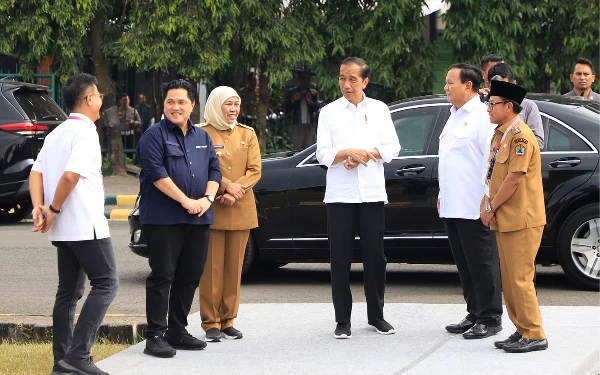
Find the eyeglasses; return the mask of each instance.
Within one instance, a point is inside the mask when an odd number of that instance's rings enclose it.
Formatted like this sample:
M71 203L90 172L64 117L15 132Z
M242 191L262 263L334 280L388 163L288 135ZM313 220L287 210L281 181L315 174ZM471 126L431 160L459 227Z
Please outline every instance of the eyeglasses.
M99 96L101 100L102 101L105 95L105 94L98 93L96 94L97 93L94 93L86 95L83 99L87 99L88 96Z
M489 109L493 109L494 106L499 104L506 103L509 101L492 102L489 101L485 103Z

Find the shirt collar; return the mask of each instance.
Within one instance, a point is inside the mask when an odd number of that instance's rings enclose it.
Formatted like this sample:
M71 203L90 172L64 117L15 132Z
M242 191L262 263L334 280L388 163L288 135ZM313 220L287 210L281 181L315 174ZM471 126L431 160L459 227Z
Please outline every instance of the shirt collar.
M179 128L178 126L173 123L165 117L162 121L164 121L169 131L173 131L177 128ZM192 119L188 119L188 131L196 132L196 125L195 127L191 120Z
M473 111L476 105L476 104L481 102L481 101L478 94L468 101L461 107L457 109L454 105L451 108L451 113L455 113L460 110L464 110L470 113L471 112Z
M505 133L507 129L510 125L515 119L515 118L519 116L518 114L513 117L507 122L502 125L497 127L497 130L502 133Z
M366 95L363 90L363 100L357 104L359 105L357 106L355 106L343 96L340 98L343 108L347 108L350 106L352 106L352 108L357 108L362 105L366 106L369 98Z
M83 114L75 112L71 112L69 116L69 119L72 120L81 120L90 125L96 128L96 126L95 124L90 118Z

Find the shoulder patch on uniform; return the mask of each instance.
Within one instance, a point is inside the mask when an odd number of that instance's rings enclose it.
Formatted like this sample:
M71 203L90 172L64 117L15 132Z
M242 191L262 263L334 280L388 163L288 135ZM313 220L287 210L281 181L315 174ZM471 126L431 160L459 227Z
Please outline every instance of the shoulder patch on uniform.
M237 125L247 129L249 129L253 131L254 131L254 128L250 127L250 126L239 123Z
M514 140L514 143L521 143L528 144L528 140L524 138L518 138Z
M515 154L519 156L523 156L525 153L525 145L521 143L520 143L516 145L515 150Z
M203 127L209 124L205 122L203 123L196 124L197 127Z
M512 129L512 133L515 134L517 134L521 132L521 130L519 126L520 125L515 125Z

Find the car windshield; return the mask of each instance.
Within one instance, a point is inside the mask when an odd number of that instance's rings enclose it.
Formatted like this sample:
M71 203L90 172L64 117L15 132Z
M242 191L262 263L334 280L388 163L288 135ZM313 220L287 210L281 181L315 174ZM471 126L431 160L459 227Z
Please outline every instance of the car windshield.
M63 121L67 119L66 115L60 108L45 92L41 91L25 90L21 89L14 92L14 96L30 120L41 121L47 120L54 121Z

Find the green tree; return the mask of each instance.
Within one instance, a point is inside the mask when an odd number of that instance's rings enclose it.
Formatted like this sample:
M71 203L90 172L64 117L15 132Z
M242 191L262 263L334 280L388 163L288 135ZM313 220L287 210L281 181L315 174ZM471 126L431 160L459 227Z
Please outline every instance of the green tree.
M113 174L125 175L125 161L120 133L115 89L109 74L110 62L105 51L106 46L111 44L111 38L121 26L119 19L124 13L125 4L119 0L98 2L93 0L6 0L0 3L0 27L4 32L4 36L0 40L0 51L12 53L20 58L19 73L26 79L31 80L36 67L45 55L53 58L53 70L63 84L70 75L80 72L89 55L92 59L94 72L98 79L100 91L106 94L104 101L104 124L108 126L109 134L111 170Z

